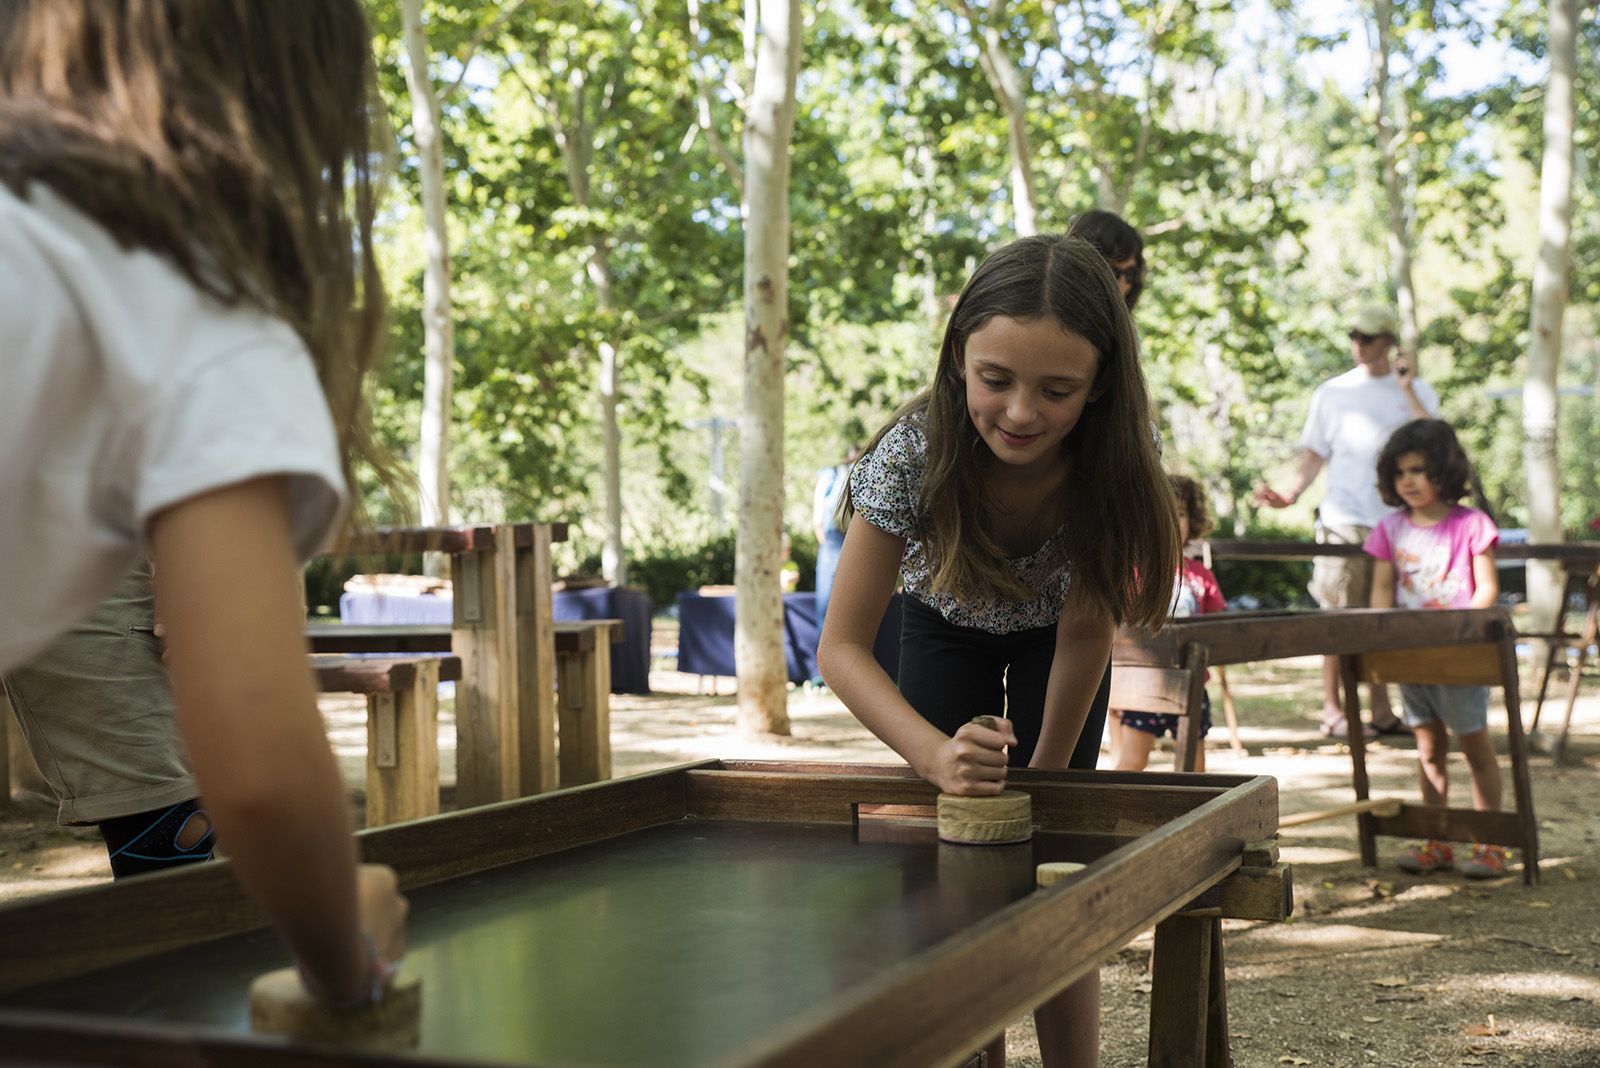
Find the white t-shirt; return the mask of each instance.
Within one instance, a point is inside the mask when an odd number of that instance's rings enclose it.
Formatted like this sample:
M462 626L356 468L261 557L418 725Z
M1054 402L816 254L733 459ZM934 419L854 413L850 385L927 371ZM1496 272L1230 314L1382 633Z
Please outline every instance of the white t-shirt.
M288 475L294 540L303 558L319 549L342 513L345 491L332 421L311 360L288 324L253 309L226 306L198 291L166 258L121 248L102 227L39 184L24 201L0 184L0 671L17 663L84 616L114 587L142 552L148 519L168 506L227 485L270 474Z
M1377 486L1376 463L1384 445L1396 429L1415 418L1406 397L1392 373L1376 378L1359 365L1317 387L1312 396L1300 444L1326 460L1327 492L1318 509L1323 524L1372 527L1391 510L1382 500ZM1427 413L1436 417L1440 408L1437 393L1419 378L1414 383L1415 394Z

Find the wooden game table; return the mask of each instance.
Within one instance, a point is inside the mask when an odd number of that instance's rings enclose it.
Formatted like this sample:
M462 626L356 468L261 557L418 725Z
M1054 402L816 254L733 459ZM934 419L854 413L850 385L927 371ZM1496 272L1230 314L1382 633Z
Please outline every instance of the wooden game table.
M1289 871L1276 863L1277 784L1267 777L1016 771L1010 784L1031 794L1037 831L1031 844L961 847L937 842L931 817L934 789L902 767L707 762L367 831L358 836L365 859L393 864L412 903L407 968L422 979L421 1047L409 1053L336 1054L245 1034L247 984L254 975L283 965L283 953L234 883L225 861L0 908L0 1062L257 1065L389 1065L916 1066L961 1064L987 1039L1157 923L1151 1064L1229 1065L1220 917L1282 919L1289 913ZM1055 859L1087 861L1086 869L1047 889L1035 889L1035 864Z
M1157 633L1120 629L1113 648L1114 679L1116 666L1177 668L1201 654L1200 665L1227 665L1313 655L1338 656L1356 802L1370 800L1357 684L1361 682L1499 686L1507 712L1507 746L1512 767L1513 811L1488 812L1407 802L1391 817L1364 810L1357 815L1362 863L1376 865L1376 836L1415 837L1500 844L1521 850L1524 882L1538 882L1538 835L1520 709L1515 629L1503 608L1458 610L1343 609L1210 614L1173 620ZM1196 696L1189 718L1199 715Z

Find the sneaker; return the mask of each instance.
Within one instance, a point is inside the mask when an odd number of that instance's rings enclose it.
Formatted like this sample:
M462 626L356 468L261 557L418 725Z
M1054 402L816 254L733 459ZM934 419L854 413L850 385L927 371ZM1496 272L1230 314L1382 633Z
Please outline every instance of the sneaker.
M1453 855L1451 847L1448 843L1430 840L1404 851L1398 858L1397 865L1401 870L1415 874L1427 874L1438 871L1450 869L1453 865Z
M1388 723L1379 725L1375 724L1372 728L1378 735L1391 736L1409 736L1414 734L1413 728L1397 717Z
M1507 871L1507 852L1501 845L1473 845L1471 857L1463 863L1461 870L1464 876L1473 879L1486 879L1504 876Z

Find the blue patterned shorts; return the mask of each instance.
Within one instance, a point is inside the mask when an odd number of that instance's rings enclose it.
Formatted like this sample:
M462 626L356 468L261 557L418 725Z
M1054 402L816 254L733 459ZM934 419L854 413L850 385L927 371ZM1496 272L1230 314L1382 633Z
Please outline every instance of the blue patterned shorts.
M1179 719L1178 715L1134 712L1125 711L1120 714L1123 727L1137 730L1157 736L1169 735L1176 740ZM1201 704L1200 737L1204 739L1208 734L1212 725L1209 696L1203 692Z

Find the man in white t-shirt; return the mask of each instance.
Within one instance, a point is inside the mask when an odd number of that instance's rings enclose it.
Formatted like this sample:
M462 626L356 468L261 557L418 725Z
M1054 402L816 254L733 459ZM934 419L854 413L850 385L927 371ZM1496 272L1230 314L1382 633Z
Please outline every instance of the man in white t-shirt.
M1375 469L1378 455L1392 432L1413 419L1438 417L1438 395L1427 383L1417 379L1408 354L1395 351L1399 320L1388 306L1369 304L1358 307L1348 322L1354 368L1318 386L1313 393L1300 443L1302 447L1298 467L1285 493L1263 483L1255 492L1256 503L1279 509L1294 504L1326 467L1327 492L1316 513L1318 542L1362 546L1370 530L1389 510L1379 495ZM1370 592L1371 562L1359 553L1350 557L1317 557L1308 589L1322 608L1366 607ZM1339 699L1338 658L1325 657L1322 733L1341 738L1347 729ZM1405 732L1406 728L1391 710L1385 687L1371 686L1370 691L1372 725L1363 729L1370 735Z

